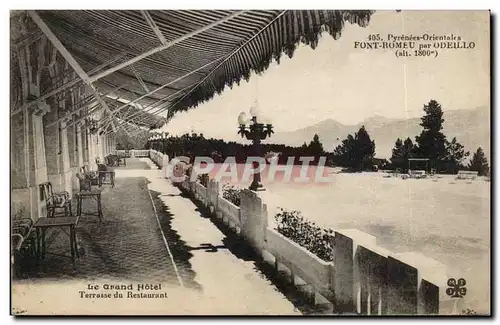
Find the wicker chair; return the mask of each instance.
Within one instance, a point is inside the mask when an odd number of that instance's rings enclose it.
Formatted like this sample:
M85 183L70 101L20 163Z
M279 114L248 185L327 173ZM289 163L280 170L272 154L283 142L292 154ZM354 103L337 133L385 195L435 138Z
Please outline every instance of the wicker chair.
M79 182L79 190L82 191L91 191L91 189L92 183L90 178L87 178L85 174L83 173L77 173L76 176L78 178Z
M36 242L33 227L34 221L30 218L17 218L12 221L11 244L11 261L14 273L16 276L20 276L27 263L29 263L36 259Z
M55 216L56 210L64 210L64 216L72 216L71 197L67 191L56 193L53 192L52 185L49 181L45 183L39 185L43 190L44 197L45 197L47 212L47 217L51 218Z
M99 173L96 171L89 171L89 169L88 165L86 165L80 168L80 174L83 175L84 175L85 179L87 179L89 180L91 185L99 186Z

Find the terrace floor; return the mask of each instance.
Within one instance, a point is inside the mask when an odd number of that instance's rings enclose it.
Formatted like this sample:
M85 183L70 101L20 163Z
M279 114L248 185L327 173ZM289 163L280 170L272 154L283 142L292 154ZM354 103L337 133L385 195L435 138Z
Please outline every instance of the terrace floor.
M77 239L81 255L74 269L70 259L49 254L40 265L32 265L22 278L13 282L13 306L16 306L16 296L31 295L35 303L16 307L29 313L56 313L60 307L72 314L96 313L101 314L113 314L119 312L115 307L103 310L97 305L90 309L57 305L42 307L42 285L49 283L62 283L69 280L79 284L73 296L65 298L67 303L73 298L81 304L82 300L76 299L79 290L93 283L133 284L140 283L161 283L167 293L176 293L179 289L190 291L191 300L178 299L174 305L168 301L156 306L154 314L269 314L277 315L300 314L296 307L259 268L241 240L226 235L190 200L182 196L179 190L163 177L162 172L147 158L129 158L126 166L116 168L115 188L105 187L102 193L103 221L100 225L95 216L81 216L77 229ZM70 245L61 230L52 230L48 237L55 240L48 252L62 253ZM141 314L146 312L140 302L128 300L123 313ZM88 202L82 209L93 209ZM71 287L66 286L63 290L68 291ZM58 297L53 290L53 298Z

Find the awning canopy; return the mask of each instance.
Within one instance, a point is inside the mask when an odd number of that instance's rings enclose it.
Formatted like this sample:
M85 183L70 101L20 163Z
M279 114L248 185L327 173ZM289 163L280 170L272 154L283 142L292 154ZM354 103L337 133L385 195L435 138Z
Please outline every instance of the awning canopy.
M158 127L176 112L189 109L223 91L224 87L239 83L242 78L248 80L252 70L259 73L267 69L273 58L278 61L283 52L291 57L299 41L315 48L321 32L325 31L335 38L339 37L346 22L367 26L372 11L297 10L262 10L240 11L221 10L145 11L111 10L55 10L28 12L33 28L31 33L13 39L12 48L46 35L53 44L55 39L66 49L75 62L71 66L80 66L87 85L92 85L102 97L112 112L109 117L150 128ZM99 105L103 104L96 98L92 98ZM111 93L110 97L104 95Z

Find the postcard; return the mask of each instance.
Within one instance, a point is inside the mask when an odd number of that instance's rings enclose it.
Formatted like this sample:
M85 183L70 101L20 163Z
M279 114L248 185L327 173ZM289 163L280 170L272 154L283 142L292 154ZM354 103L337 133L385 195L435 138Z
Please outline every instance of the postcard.
M491 178L490 11L375 10L282 10L14 10L10 11L11 315L284 315L354 316L358 315L471 316L491 315Z

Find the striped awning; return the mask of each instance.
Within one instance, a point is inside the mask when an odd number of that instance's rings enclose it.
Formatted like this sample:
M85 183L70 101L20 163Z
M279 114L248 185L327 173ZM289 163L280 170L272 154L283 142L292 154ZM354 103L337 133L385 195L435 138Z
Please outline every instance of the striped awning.
M141 126L155 128L163 118L169 118L178 111L186 110L212 98L215 93L221 93L226 85L231 86L243 79L248 80L252 71L260 73L267 69L273 58L278 61L283 52L291 58L298 43L302 42L314 48L322 31L339 38L346 22L366 26L371 16L372 11L310 10L305 11L289 10L261 10L239 11L224 10L142 11L116 10L60 10L55 11L36 11L36 13L89 76L92 83L101 95L113 93L103 98L113 113L113 117ZM44 34L38 30L28 37L40 37Z

